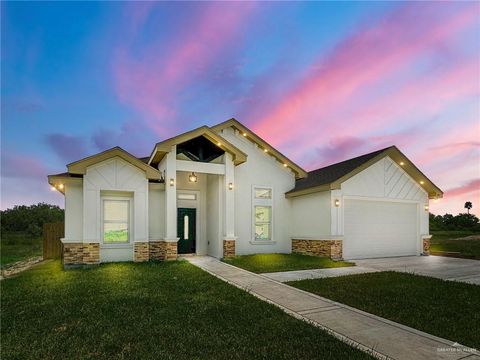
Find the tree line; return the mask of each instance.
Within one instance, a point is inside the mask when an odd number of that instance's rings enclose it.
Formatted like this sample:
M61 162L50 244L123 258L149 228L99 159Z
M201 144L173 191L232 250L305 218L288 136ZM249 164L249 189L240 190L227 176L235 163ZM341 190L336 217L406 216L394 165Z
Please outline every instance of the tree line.
M43 224L53 222L64 222L64 210L58 206L44 203L37 203L39 204L29 206L23 205L17 205L12 208L0 212L1 233L8 232L15 232L19 231L24 232L32 236L42 236Z
M439 215L435 215L431 213L429 215L430 231L460 230L480 231L480 227L479 218L473 214L466 213L462 213L455 216L451 214Z

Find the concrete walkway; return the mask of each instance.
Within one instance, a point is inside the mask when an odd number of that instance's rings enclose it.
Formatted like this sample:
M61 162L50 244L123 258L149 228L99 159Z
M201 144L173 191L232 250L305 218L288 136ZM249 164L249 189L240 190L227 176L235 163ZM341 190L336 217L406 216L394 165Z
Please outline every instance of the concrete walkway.
M480 356L476 355L463 346L454 343L376 316L278 282L261 275L252 273L221 262L217 259L205 256L196 256L186 260L215 276L260 298L279 307L292 316L305 320L325 330L334 336L371 354L378 358L389 358L406 360L411 359L459 359L480 360Z
M348 267L331 268L321 269L316 269L304 270L290 271L280 272L266 273L260 274L270 279L281 282L295 281L300 280L322 278L335 277L339 276L360 274L374 272L383 271L361 266L352 266Z
M408 256L406 257L382 258L374 259L354 260L357 266L352 267L333 268L267 273L261 275L277 281L284 282L308 279L323 278L383 271L393 271L411 273L433 277L446 280L456 281L480 285L480 261L474 260L433 256Z
M385 258L357 260L354 262L359 266L384 271L388 270L412 273L438 278L446 280L457 281L480 285L480 261L476 260L436 256L406 256L408 257Z

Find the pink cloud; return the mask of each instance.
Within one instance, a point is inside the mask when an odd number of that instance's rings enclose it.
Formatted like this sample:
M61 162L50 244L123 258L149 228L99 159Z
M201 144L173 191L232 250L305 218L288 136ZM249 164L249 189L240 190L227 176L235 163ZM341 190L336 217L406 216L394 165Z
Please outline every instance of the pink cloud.
M360 111L355 109L361 97L378 85L383 84L383 80L399 74L420 58L434 51L478 21L477 4L448 7L448 13L444 12L445 6L440 10L430 4L409 3L375 25L361 29L341 43L328 57L319 59L315 67L316 71L310 71L300 83L285 95L284 99L253 127L277 145L288 142L292 136L298 135L297 140L307 145L332 130L337 129L340 123L346 124L345 131L349 131L350 127L355 130L378 126L379 116L369 119L367 115L373 115L380 110L373 108L369 111L360 103ZM393 99L394 109L381 106L381 110L404 111L406 105L399 102L407 97L410 101L415 98L414 86L408 86L403 93L395 94ZM466 70L458 70L466 81L465 92L479 90L473 85L472 70L476 67L472 65ZM453 84L461 85L453 73L439 88L443 91ZM438 91L417 81L417 93L425 94L424 89ZM311 132L305 130L313 128L320 129L318 137L312 136ZM363 119L356 116L363 110L364 114ZM450 87L450 91L441 95L448 96L452 91ZM381 95L374 100L384 100ZM441 96L437 102L445 100ZM290 127L295 122L295 128Z
M43 177L45 180L48 172L44 164L39 160L30 155L8 152L10 151L2 151L2 165L1 163L2 171L2 177L9 178L25 178L29 179Z
M220 3L214 3L204 6L190 23L188 30L180 34L175 40L175 45L170 49L161 48L159 44L152 44L139 60L128 46L118 49L114 64L115 89L118 96L121 100L143 113L148 125L158 133L172 132L174 125L173 120L177 115L176 103L184 90L209 68L228 47L233 45L240 35L244 22L255 8L255 4L250 2L226 6ZM167 51L169 56L164 56Z
M463 195L471 193L476 191L480 191L480 179L474 179L463 185L446 191L445 194L452 197L460 195Z

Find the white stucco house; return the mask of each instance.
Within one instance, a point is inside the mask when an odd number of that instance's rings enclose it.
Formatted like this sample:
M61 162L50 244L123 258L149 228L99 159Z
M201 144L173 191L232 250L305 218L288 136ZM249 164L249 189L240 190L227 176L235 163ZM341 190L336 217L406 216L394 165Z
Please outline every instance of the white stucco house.
M149 157L138 158L117 147L69 164L67 172L48 176L48 182L65 196L65 236L62 240L64 250L63 259L65 266L117 261L174 260L178 254L210 255L218 258L257 253L286 253L295 252L335 258L351 259L411 255L419 255L428 250L429 229L428 222L428 200L442 197L443 192L394 146L308 172L297 165L235 119L210 127L204 126L158 143Z

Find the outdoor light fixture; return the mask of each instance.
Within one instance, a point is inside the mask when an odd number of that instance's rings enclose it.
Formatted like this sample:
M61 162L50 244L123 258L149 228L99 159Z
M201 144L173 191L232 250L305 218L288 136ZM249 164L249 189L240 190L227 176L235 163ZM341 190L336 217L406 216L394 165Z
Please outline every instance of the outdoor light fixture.
M429 206L427 203L424 207L425 211L428 211L429 210Z
M63 184L59 184L58 187L60 190L64 189L64 185Z
M196 174L193 171L189 176L189 182L191 182L196 183L198 179Z
M228 185L229 190L233 190L233 184L231 181Z
M289 166L285 163L282 165L285 167Z
M245 137L247 136L247 133L243 132L245 133L241 134Z
M170 178L170 186L174 186L175 182L174 178Z
M268 149L265 148L264 151L266 154L268 151Z
M55 186L51 186L51 191L55 191L56 189L56 187Z
M419 182L421 183L419 184L422 184L423 186L424 182L423 180Z
M219 142L216 143L218 144L216 145L221 146L221 143Z
M334 203L335 205L335 207L339 207L340 205L340 200L339 199L335 199Z
M402 160L399 164L402 166L405 164Z

